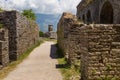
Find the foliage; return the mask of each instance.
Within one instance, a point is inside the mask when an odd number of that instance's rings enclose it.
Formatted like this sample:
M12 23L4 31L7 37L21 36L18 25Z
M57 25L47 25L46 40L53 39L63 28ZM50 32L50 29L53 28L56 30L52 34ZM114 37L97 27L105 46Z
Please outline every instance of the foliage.
M108 72L112 69L111 65L106 65L106 71L108 71Z
M36 20L36 16L32 9L28 9L30 10L23 10L22 14L27 17L27 18L32 20Z
M87 4L89 4L93 2L95 0L87 0Z
M3 28L3 24L0 23L0 28Z
M40 31L39 30L39 35L40 37L44 37L44 32Z
M0 12L3 12L4 11L1 7L0 10Z
M105 78L100 78L97 80L119 80L119 79L115 77L111 78L108 76L103 77Z
M100 80L120 80L118 78L114 77L110 78L112 77L108 75L105 75L105 77L97 79ZM106 67L106 72L109 73L110 72L112 68L111 65L107 64Z

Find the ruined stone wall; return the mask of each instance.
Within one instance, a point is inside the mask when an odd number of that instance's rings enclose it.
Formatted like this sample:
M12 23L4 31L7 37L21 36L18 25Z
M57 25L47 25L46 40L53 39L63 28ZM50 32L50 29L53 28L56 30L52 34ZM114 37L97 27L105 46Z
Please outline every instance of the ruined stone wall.
M63 13L63 14L59 23L58 24L58 32L57 30L58 36L58 44L59 46L62 50L65 55L66 59L67 57L68 63L69 63L73 65L78 69L80 69L80 58L79 43L79 32L76 28L76 27L78 24L77 18L73 15L69 13Z
M69 29L68 40L67 42L69 43L66 45L68 45L67 49L68 47L68 55L69 57L68 58L69 62L77 67L77 69L80 69L80 60L81 56L79 44L80 44L80 41L79 34L80 36L79 29L76 28L81 26L78 24L80 23L75 23L73 25L72 23L70 30Z
M111 5L112 7L113 8L109 7L105 9L104 10L105 14L107 14L106 17L109 17L107 16L111 17L110 16L106 13L110 11L106 11L111 9L113 9L113 14L111 15L113 19L112 18L113 22L114 23L115 23L119 24L120 22L120 14L119 16L120 12L120 3L119 5L120 1L120 0L85 0L81 2L77 7L77 17L81 20L86 23L102 23L100 19L102 17L100 16L102 12L103 6L106 6ZM87 16L88 10L90 13L89 17ZM88 18L90 18L91 16L90 22ZM104 4L107 2L108 2L108 4Z
M16 15L16 11L6 11L2 13L1 13L3 17L2 22L3 20L2 25L3 23L8 30L9 40L9 57L10 61L13 61L17 59L17 40L16 42L17 37L17 33L16 30L17 32L16 25L16 17L17 19Z
M9 57L10 61L12 61L16 60L19 56L19 55L23 53L33 45L37 43L39 39L39 30L37 24L33 21L29 20L25 17L23 16L19 13L15 11L4 11L6 12L1 12L0 15L0 23L4 25L8 30L9 40Z
M20 55L26 51L27 49L32 48L30 47L34 45L38 42L39 38L39 30L38 26L35 21L29 20L25 18L27 17L23 17L20 13L16 13L16 18L17 16L16 23L16 33L17 31L16 35L17 39L16 37L17 45L16 43L17 47L17 52L16 50L17 54L17 57L19 57L19 55Z
M9 62L9 54L8 51L9 53L9 49L8 45L9 47L8 34L8 30L4 28L1 28L0 31L0 69L4 66L6 66Z
M57 34L58 44L59 46L62 50L66 57L67 59L69 55L68 54L68 50L69 44L68 40L69 41L68 37L69 31L71 27L71 25L75 22L76 18L75 16L69 13L63 13L63 14L58 24L57 30Z
M119 40L120 32L120 25L89 25L87 26L83 26L79 28L80 34L80 53L82 53L81 56L81 80L94 80L103 79L107 78L111 80L112 79L119 80L120 78L120 38Z
M62 15L62 20L60 20L58 28L58 43L60 47L66 54L70 63L76 66L77 64L75 63L78 63L78 66L81 68L81 80L102 80L106 79L106 78L110 80L112 79L119 80L120 78L120 38L119 40L120 34L120 25L118 24L105 24L107 25L101 24L94 24L88 25L79 23L79 22L74 19L69 20L69 18L67 18L67 21ZM65 32L67 31L67 36L65 36ZM65 28L67 27L68 29L66 30ZM79 63L80 61L81 63L80 65ZM71 23L69 22L74 21Z
M57 33L53 31L49 31L51 32L47 32L44 34L44 38L45 37L52 39L57 39Z

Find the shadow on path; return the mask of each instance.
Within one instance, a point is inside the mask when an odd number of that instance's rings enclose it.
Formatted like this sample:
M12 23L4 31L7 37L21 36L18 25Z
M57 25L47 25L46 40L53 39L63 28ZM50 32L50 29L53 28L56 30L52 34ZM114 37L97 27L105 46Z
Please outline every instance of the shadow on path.
M57 53L57 49L56 44L52 45L51 46L50 56L53 60L54 59L64 58L63 57L62 55L61 57L62 53L60 54ZM56 64L56 68L65 68L66 64Z
M52 59L56 59L63 58L63 56L58 55L57 50L56 44L52 45L51 46L50 56ZM62 54L62 53L61 52L61 54Z

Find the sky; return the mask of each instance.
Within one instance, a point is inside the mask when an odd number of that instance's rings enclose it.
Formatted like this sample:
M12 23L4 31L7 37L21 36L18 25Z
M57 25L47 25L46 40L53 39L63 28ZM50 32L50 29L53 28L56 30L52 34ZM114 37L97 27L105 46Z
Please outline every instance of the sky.
M81 0L0 0L0 7L1 7L8 10L16 10L21 11L25 9L32 9L35 13L48 14L60 14L64 12L70 12L74 14L76 13L76 7L79 3Z

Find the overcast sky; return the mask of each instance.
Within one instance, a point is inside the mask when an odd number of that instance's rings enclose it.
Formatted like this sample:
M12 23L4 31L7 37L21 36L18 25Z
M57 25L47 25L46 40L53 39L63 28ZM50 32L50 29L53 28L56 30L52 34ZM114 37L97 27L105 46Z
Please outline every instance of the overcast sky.
M60 14L64 12L70 12L75 13L76 11L76 7L79 3L81 0L0 0L0 7L11 10L11 9L15 9L16 10L21 11L25 9L33 9L36 13L51 14Z

